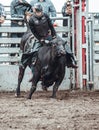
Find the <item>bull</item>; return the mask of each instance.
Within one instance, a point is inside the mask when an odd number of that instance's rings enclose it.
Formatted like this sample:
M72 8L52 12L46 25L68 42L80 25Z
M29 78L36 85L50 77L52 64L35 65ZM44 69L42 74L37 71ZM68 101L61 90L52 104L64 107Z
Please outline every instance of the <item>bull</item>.
M63 80L65 73L66 57L67 56L63 55L58 56L57 53L57 49L55 48L57 48L55 44L54 45L52 44L47 44L49 45L45 45L41 47L37 53L37 55L38 57L34 67L33 77L32 80L32 84L28 97L28 99L31 99L32 95L36 90L37 86L37 83L40 81L42 81L42 85L47 86L45 87L53 86L52 98L56 98L56 94L59 87Z

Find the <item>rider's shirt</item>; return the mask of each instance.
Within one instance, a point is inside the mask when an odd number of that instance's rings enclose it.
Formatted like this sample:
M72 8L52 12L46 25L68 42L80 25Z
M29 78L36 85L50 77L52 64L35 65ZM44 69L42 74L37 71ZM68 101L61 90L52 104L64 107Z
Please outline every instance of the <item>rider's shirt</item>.
M56 35L56 33L51 21L48 15L44 13L44 15L43 13L41 17L37 17L34 13L30 19L29 23L30 27L31 30L35 37L39 40L43 38L46 38L49 34L50 30L51 31L51 35L54 36Z

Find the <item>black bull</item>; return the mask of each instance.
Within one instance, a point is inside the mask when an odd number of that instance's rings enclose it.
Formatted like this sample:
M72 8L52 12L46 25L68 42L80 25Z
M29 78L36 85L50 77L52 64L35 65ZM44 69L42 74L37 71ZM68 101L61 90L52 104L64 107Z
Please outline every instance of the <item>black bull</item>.
M35 66L33 66L33 71L32 86L30 90L30 92L28 98L29 99L31 99L32 94L33 94L37 87L37 83L41 80L42 81L42 85L48 87L53 85L53 90L52 97L54 98L56 97L56 93L60 85L63 80L65 73L66 57L65 55L57 56L57 51L56 47L57 48L55 44L53 45L45 45L39 49L38 54L38 56ZM26 67L24 68L23 69L21 65L19 68L18 83L18 85L16 91L16 96L19 96L20 94L20 85L22 81L24 74L25 68L28 66L24 66ZM29 62L30 69L32 64L30 63Z
M41 80L43 85L47 87L51 86L52 85L53 85L53 89L52 96L50 97L54 98L56 97L56 93L58 89L60 84L62 83L65 73L66 57L65 55L62 55L58 57L57 54L57 50L55 45L46 45L42 47L41 47L38 52L38 58L35 66L34 67L34 71L32 81L32 86L30 90L30 92L28 98L29 99L31 99L32 94L34 93L37 87L37 83Z

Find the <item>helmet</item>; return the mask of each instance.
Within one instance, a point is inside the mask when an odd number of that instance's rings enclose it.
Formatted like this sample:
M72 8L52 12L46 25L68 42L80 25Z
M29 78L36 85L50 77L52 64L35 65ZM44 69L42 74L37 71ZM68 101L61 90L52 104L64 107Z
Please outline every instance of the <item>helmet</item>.
M42 12L43 9L42 8L41 4L37 3L34 5L35 10L38 12Z

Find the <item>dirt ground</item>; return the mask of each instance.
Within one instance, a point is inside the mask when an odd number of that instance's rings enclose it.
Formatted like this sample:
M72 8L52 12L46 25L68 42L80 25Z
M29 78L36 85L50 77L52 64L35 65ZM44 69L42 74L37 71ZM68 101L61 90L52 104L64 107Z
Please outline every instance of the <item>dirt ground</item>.
M99 130L99 93L98 91L90 92L84 92L80 91L76 90L78 91L71 91L73 92L67 91L59 91L57 94L57 99L52 99L50 98L51 92L35 92L31 100L26 100L27 93L23 91L20 98L15 98L14 96L14 92L0 92L0 130Z

